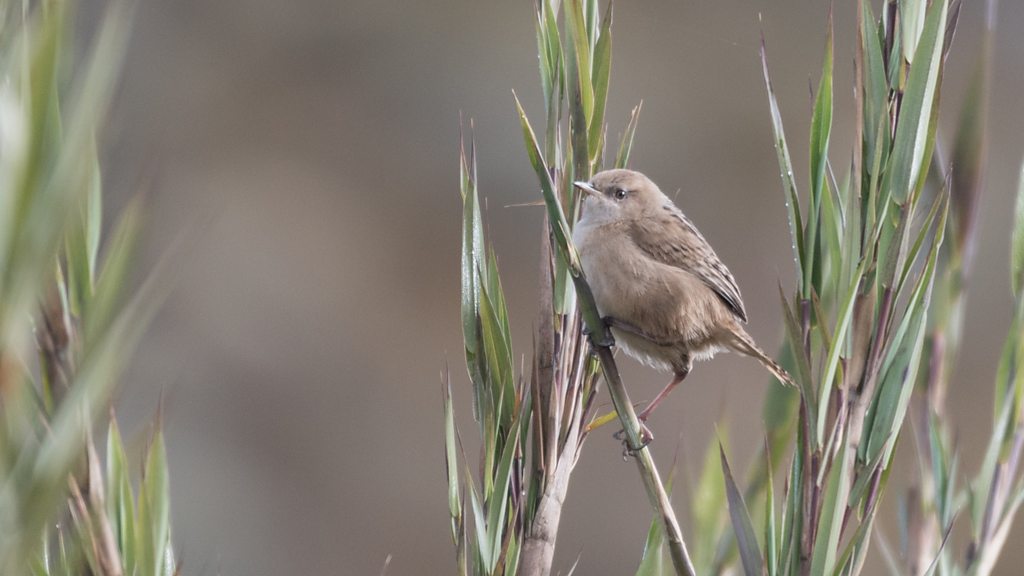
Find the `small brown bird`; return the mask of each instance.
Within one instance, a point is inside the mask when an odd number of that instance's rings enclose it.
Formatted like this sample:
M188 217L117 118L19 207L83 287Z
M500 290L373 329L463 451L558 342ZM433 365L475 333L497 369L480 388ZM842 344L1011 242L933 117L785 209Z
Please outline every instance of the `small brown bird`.
M575 186L585 193L581 216L574 230L573 238L600 313L611 329L617 343L627 354L656 369L673 372L673 379L638 416L644 421L657 406L690 372L693 361L710 359L719 351L732 350L756 359L784 384L793 385L791 377L757 345L743 327L747 316L735 279L696 227L650 179L635 171L618 169L599 172L588 182L576 182Z

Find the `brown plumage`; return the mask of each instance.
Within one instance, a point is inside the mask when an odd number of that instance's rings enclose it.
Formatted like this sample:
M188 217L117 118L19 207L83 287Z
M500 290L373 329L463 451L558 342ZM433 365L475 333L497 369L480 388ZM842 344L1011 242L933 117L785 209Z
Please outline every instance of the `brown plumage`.
M599 310L611 328L617 343L626 353L655 368L673 372L674 378L640 415L645 419L654 408L690 371L693 361L709 359L719 351L732 350L756 359L784 384L792 385L792 378L757 345L743 327L748 318L735 279L697 228L654 183L641 173L627 170L608 170L595 175L589 183L577 182L576 186L586 194L573 237Z

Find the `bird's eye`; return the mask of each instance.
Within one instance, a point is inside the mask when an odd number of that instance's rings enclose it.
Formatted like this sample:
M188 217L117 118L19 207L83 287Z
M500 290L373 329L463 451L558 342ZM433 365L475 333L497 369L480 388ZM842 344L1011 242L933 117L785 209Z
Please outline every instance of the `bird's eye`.
M614 192L614 196L617 200L621 200L625 198L627 195L627 191L621 188L617 188Z

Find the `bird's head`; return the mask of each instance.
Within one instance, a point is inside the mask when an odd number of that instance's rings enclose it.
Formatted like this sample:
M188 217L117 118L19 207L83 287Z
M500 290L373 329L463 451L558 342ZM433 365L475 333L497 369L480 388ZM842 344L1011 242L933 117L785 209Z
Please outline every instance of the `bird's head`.
M641 173L623 169L601 171L592 177L589 182L574 182L575 186L585 193L582 212L582 219L605 222L638 218L651 208L657 208L664 203L665 197L657 186L651 180Z

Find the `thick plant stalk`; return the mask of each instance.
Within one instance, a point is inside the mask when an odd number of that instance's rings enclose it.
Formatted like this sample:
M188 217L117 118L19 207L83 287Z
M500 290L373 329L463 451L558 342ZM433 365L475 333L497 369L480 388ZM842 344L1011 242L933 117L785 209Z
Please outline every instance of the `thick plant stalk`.
M552 255L549 235L546 231L542 234L540 306L541 310L535 346L535 362L532 386L533 396L536 402L533 414L536 446L534 451L544 460L538 467L541 472L543 490L523 544L520 572L521 576L546 576L551 574L561 513L566 497L572 470L582 447L580 431L585 411L577 411L564 442L560 442L557 424L563 421L561 410L553 410L550 401L551 388L555 385L555 324L553 316L553 290ZM581 342L578 332L578 317L572 316L573 322L560 323L560 329L568 332L568 338L561 341L559 353L579 352ZM574 407L579 403L575 394L570 394Z
M559 465L541 498L530 532L523 545L520 572L521 576L547 576L551 573L560 518L568 488L572 467L576 460L580 446L578 439L578 430L574 430L559 461Z

